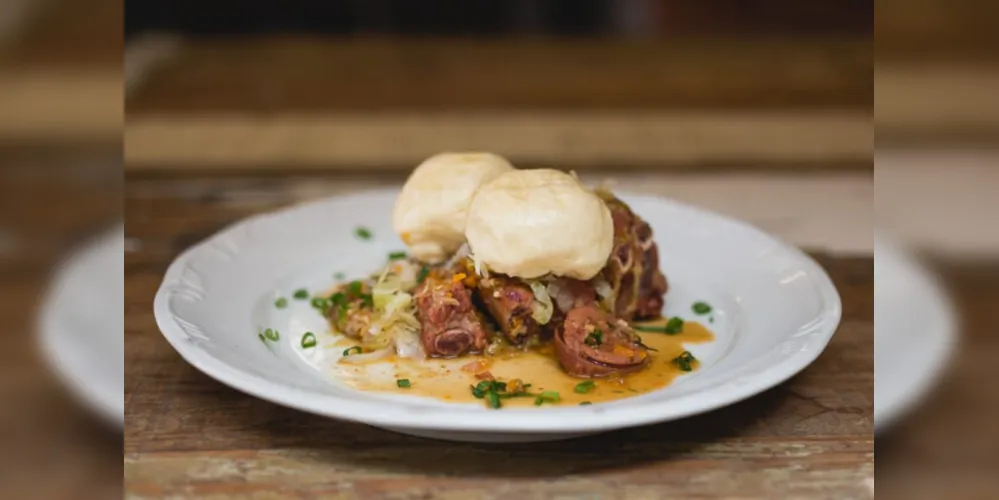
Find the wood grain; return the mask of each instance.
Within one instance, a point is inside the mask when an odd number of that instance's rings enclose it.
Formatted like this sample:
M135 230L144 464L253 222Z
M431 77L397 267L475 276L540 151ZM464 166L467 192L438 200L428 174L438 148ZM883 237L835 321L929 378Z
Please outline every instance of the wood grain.
M125 131L125 159L129 170L185 169L189 170L304 169L313 170L370 169L408 171L423 159L439 151L484 150L499 152L519 164L547 164L565 168L666 167L689 169L722 166L741 168L764 165L780 168L805 168L819 164L869 169L873 150L873 125L869 114L845 112L773 112L761 114L708 112L696 114L573 111L548 113L495 111L476 113L309 114L256 117L239 114L215 116L151 115L130 118Z
M167 265L178 252L234 220L324 191L323 178L304 176L277 181L273 178L168 178L131 175L126 180L126 233L133 251L126 254L126 378L125 483L129 498L157 498L174 495L189 498L238 498L256 495L277 498L527 498L577 497L600 498L659 498L683 495L714 498L755 497L862 498L869 493L865 481L873 476L873 263L870 257L845 258L815 253L833 278L844 300L844 321L825 353L810 367L789 382L749 400L711 413L674 422L614 432L589 438L539 445L484 445L448 443L403 436L354 423L324 419L257 400L219 384L183 362L157 331L149 305ZM346 180L339 189L366 183L396 183L398 179Z
M38 0L35 14L24 20L24 24L8 46L0 47L0 66L10 69L19 70L29 68L58 68L74 70L121 70L124 46L123 33L124 2L117 0Z

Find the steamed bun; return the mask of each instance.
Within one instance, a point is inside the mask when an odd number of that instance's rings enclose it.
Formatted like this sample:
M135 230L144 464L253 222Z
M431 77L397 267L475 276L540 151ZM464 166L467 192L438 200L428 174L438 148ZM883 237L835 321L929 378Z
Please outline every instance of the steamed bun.
M549 274L585 280L593 278L605 265L613 247L613 222L608 208L600 198L573 176L553 169L512 170L497 177L480 188L469 209L465 235L477 263L492 271L522 278L534 278Z
M492 153L441 153L426 159L410 175L396 201L393 214L393 228L407 246L410 254L420 261L438 263L450 257L465 241L464 232L469 204L480 186L503 173L514 170L513 166L505 159Z

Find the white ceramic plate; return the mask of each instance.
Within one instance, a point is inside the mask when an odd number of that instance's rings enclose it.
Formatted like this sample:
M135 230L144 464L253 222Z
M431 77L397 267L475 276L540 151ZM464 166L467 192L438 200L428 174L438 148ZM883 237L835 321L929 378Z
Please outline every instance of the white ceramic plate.
M39 340L42 353L49 365L80 400L106 420L119 426L123 425L124 339L123 307L124 295L124 238L123 227L119 226L91 242L69 258L57 271L52 285L39 311Z
M714 305L716 342L689 347L703 367L662 390L625 400L588 406L490 410L481 405L458 404L410 396L360 392L338 383L311 366L296 345L304 331L325 329L323 321L307 304L292 300L290 308L278 310L273 304L276 296L289 296L294 289L326 290L334 283L333 272L344 271L349 279L364 276L383 264L388 252L404 248L390 229L390 214L397 191L383 190L323 200L249 218L184 252L169 268L155 299L155 317L166 338L189 363L228 386L276 403L322 415L357 421L410 434L456 440L491 441L530 441L555 439L675 419L731 404L779 384L807 366L821 353L838 325L841 312L839 296L826 273L810 257L748 225L686 205L656 197L621 195L651 225L660 247L662 265L671 283L666 314L690 317L690 304L699 299ZM264 345L257 336L264 328L276 328L283 334L279 343ZM375 236L368 242L354 236L356 226L369 227Z
M913 257L896 244L879 236L875 241L875 402L874 408L875 432L882 431L925 395L940 378L956 344L956 321L951 304L936 279Z

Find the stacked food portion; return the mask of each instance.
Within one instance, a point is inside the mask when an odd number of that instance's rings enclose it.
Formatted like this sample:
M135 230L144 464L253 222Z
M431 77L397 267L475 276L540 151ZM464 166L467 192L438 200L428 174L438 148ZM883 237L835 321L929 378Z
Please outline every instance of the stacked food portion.
M608 190L591 190L572 175L549 169L516 169L500 156L487 153L443 153L430 158L417 167L407 181L394 207L393 226L408 249L408 256L393 261L369 279L340 286L325 311L335 330L358 340L365 352L344 358L344 362L363 362L395 355L403 357L456 357L474 353L494 355L535 348L552 351L567 374L586 379L640 371L649 362L649 351L631 326L633 321L660 317L668 282L659 269L658 251L650 226Z

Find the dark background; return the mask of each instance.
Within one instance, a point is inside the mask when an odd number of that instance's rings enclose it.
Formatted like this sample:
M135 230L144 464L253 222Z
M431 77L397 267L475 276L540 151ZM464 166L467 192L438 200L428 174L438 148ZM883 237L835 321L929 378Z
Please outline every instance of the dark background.
M197 0L151 1L131 0L126 2L126 38L144 31L167 31L203 35L293 33L460 36L467 35L499 36L504 35L584 36L717 34L826 35L834 34L853 35L873 33L874 0L624 0L430 0L424 1L402 0L283 0Z

